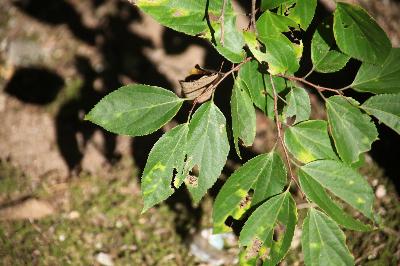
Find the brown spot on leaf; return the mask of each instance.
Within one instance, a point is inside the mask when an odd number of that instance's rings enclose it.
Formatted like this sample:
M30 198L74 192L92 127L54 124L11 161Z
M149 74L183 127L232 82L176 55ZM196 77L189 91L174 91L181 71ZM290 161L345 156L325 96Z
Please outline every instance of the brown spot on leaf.
M260 239L256 237L257 238L253 239L251 246L250 245L247 249L246 259L248 259L256 257L259 252L261 248L263 243Z
M197 187L198 185L198 177L192 175L188 175L186 178L186 183L191 186L193 187Z
M241 209L245 208L250 202L251 201L251 197L252 196L248 195L240 201L239 206Z
M214 13L210 12L208 14L210 21L219 21L220 17L220 15L212 14Z

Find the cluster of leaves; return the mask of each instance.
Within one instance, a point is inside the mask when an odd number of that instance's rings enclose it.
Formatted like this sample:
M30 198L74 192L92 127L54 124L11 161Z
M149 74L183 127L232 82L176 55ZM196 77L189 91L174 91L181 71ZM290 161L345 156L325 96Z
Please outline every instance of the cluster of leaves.
M362 231L372 230L376 223L376 218L372 210L374 195L370 186L357 170L362 154L369 151L378 134L371 115L400 134L400 65L400 49L393 47L383 31L361 7L339 2L334 14L318 26L312 38L311 47L312 72L329 73L341 70L351 58L361 61L361 66L352 84L345 88L336 90L317 86L293 74L299 69L303 50L303 42L293 37L298 32L306 31L313 19L317 0L261 0L260 15L251 30L239 30L236 26L236 16L230 1L216 0L138 0L136 5L163 25L184 33L208 39L220 54L240 69L235 79L231 100L232 132L235 149L240 157L239 142L245 146L251 146L255 138L256 126L256 107L276 122L281 143L285 152L286 165L275 149L249 160L229 177L216 198L213 212L214 234L233 230L225 224L228 217L246 220L240 233L239 242L243 249L242 263L252 265L261 259L265 265L275 265L284 258L290 246L297 221L297 207L289 189L292 181L297 182L310 206L302 227L302 245L306 265L351 265L355 262L345 243L345 237L340 227ZM182 183L186 184L195 202L199 202L206 192L217 180L226 161L230 147L224 115L211 100L202 104L188 121L165 133L151 149L142 178L142 191L144 202L144 211L168 198ZM133 136L149 134L159 129L174 117L186 99L162 88L144 85L128 85L111 93L101 100L85 118L114 133ZM310 120L311 107L308 93L293 81L300 81L318 91L325 100L328 120ZM375 94L362 104L343 94L348 89ZM346 204L370 220L365 224L344 211L341 204ZM297 172L291 171L291 163L298 165ZM277 100L282 100L284 108L278 109ZM334 96L324 97L326 91L334 92ZM281 131L282 122L286 128L283 136Z

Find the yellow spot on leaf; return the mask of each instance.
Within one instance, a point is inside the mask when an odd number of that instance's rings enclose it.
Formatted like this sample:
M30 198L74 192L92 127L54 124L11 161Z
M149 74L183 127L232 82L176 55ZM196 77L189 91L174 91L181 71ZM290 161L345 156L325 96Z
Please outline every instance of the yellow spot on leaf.
M237 195L241 198L243 198L247 196L247 191L243 189L239 189L234 193Z
M152 170L156 170L165 171L166 167L166 166L159 162L159 163L156 164L152 169Z
M319 249L320 247L319 243L311 242L310 244L310 248L315 249Z
M357 199L357 203L360 204L365 204L365 200L359 197Z
M303 150L299 153L298 158L299 160L303 162L307 163L316 159L313 155L305 150Z
M354 183L354 181L353 180L349 180L348 183L348 185L353 185Z

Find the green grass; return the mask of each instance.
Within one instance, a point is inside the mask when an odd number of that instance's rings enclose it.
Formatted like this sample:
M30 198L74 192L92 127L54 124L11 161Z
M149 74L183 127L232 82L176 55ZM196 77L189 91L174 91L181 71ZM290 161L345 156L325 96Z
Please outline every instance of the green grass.
M75 178L67 183L64 190L54 189L46 182L34 192L34 195L48 195L43 199L51 202L60 200L60 196L66 198L59 204L59 212L52 216L36 221L20 221L0 222L0 264L9 265L91 265L95 264L95 257L100 251L109 254L113 259L115 265L193 265L193 258L188 253L187 249L175 231L174 221L176 214L170 211L167 206L163 205L156 209L152 209L141 216L142 203L135 177L120 178L114 173L115 177L107 178L88 175ZM9 179L0 178L0 188L6 183L10 183ZM13 189L20 189L16 183L14 187L7 185L9 194Z

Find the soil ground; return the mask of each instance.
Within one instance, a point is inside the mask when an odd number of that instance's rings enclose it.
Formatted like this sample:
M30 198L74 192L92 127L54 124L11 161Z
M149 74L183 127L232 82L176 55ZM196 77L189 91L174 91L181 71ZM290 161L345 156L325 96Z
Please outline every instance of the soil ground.
M114 136L84 121L83 116L105 95L113 89L128 83L142 83L161 86L180 94L178 81L184 78L195 64L218 69L222 59L206 42L186 37L163 27L131 5L128 1L110 0L79 1L75 0L5 0L0 2L0 244L0 264L7 265L107 265L110 261L116 265L196 265L201 264L189 249L190 244L195 242L197 233L202 229L210 227L212 197L208 195L198 207L192 205L186 191L181 190L164 204L141 214L142 204L139 185L140 173L150 149L162 132L135 139ZM383 229L367 234L346 232L348 243L359 265L398 265L400 261L400 209L397 192L392 182L386 177L387 169L382 169L368 156L361 171L373 186L377 196L376 209L383 219ZM399 45L399 1L371 1L361 0L361 4L367 8L387 32L395 46ZM275 136L271 122L259 116L256 141L250 153L258 153L267 150ZM298 230L291 254L282 265L302 265ZM318 106L317 98L312 96L315 116L324 116ZM247 25L246 11L241 9L240 24ZM216 256L229 257L237 251L233 248ZM230 160L228 169L238 167L238 160ZM229 89L228 83L220 91Z

